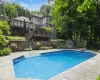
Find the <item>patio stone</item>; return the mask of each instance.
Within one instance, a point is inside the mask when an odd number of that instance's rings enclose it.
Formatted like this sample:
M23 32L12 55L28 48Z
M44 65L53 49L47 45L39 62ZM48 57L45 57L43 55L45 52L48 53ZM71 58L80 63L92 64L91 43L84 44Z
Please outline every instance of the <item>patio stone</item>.
M100 54L98 54L98 55L86 61L81 63L82 64L77 65L74 67L67 70L62 73L58 74L60 75L55 76L49 80L96 80L97 77L100 73L100 63L99 65L100 61ZM4 57L0 57L0 80L37 80L35 79L30 79L26 78L28 79L22 78L15 78L13 67L13 63L12 60L16 58L30 53L30 51L25 51L23 52L16 52L8 56ZM57 51L64 50L62 49L52 49L50 50L39 50L31 51L32 54L41 53L48 52ZM73 50L72 48L71 50ZM75 48L74 50L76 50Z

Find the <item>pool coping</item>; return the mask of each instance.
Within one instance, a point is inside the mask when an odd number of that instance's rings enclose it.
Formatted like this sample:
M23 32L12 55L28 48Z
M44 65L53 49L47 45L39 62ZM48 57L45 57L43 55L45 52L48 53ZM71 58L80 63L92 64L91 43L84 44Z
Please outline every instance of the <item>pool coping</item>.
M99 63L97 62L100 61L100 54L99 54L96 56L77 65L72 68L69 69L57 75L50 79L51 80L73 80L73 79L70 78L71 74L74 78L74 80L80 80L86 80L86 77L85 79L81 79L85 77L83 76L86 76L86 74L83 74L86 72L83 73L82 75L82 71L79 70L83 70L84 68L84 72L86 69L87 72L87 70L91 72L92 71L94 75L95 72L95 78L91 79L89 79L87 78L87 80L91 80L95 80L98 75L99 74L100 74L99 72L95 70L96 71L93 71L86 68L91 66L89 65L93 65L93 63L91 62L95 61L95 63ZM19 57L30 53L31 52L29 51L24 51L22 52L16 52L8 56L2 57L0 57L0 62L1 60L0 67L0 71L1 69L0 76L0 80L34 80L36 79L31 79L27 78L29 79L19 78L15 78L15 76L13 66L13 61L12 60ZM37 53L43 53L56 51L67 50L71 50L82 51L78 49L53 49L49 50L38 50L30 51L34 53L32 54ZM97 53L94 52L89 50L85 50L85 52L91 52L97 54ZM97 68L99 66L100 68L100 64L96 64L98 65ZM82 77L80 77L78 79L78 75ZM75 79L75 74L77 78ZM85 65L87 66L84 66ZM82 66L82 69L81 68ZM100 72L100 69L99 70ZM70 73L70 76L69 75Z

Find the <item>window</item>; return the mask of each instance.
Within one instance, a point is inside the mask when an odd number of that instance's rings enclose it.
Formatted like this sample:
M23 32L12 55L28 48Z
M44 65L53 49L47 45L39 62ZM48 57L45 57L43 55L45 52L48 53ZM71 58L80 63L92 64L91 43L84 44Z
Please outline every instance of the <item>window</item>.
M14 25L17 25L17 21L14 21Z
M21 26L22 28L24 23L22 22L21 22Z
M16 21L18 22L18 26L20 26L20 21Z
M40 22L38 18L37 20L37 24L40 24Z

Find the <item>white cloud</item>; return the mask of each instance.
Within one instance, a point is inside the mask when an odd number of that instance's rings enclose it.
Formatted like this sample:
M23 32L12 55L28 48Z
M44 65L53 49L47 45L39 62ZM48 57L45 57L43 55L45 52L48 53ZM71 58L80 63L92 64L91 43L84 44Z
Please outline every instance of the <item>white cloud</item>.
M27 8L31 11L34 10L32 11L36 11L40 10L40 9L43 4L33 4L33 5ZM46 3L45 3L44 4L48 4Z
M40 10L40 8L41 4L35 4L31 6L28 8L31 12L32 10L36 11Z
M6 0L4 1L11 2L15 2L15 0Z
M17 3L20 5L24 7L25 8L29 9L31 12L32 10L36 11L40 10L40 9L43 4L43 3L38 4L31 4L31 5L28 3L26 3L22 1L23 2ZM18 1L16 0L5 0L11 3ZM35 0L30 0L28 1L33 2ZM48 4L46 3L44 3L44 4Z
M32 2L34 0L28 0Z
M22 2L21 1L20 5L26 8L28 7L28 4L26 4Z

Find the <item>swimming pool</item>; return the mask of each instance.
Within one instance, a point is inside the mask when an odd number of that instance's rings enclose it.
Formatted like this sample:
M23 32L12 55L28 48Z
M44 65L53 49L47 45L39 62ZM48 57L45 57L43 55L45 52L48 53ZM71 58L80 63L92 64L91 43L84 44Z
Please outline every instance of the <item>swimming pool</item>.
M47 80L57 75L62 72L71 68L82 62L95 56L95 54L87 52L78 51L70 50L65 50L61 51L51 52L41 54L41 56L32 57L30 58L26 58L23 56L19 58L13 60L14 69L15 73L15 76L18 78L30 78L42 80Z

